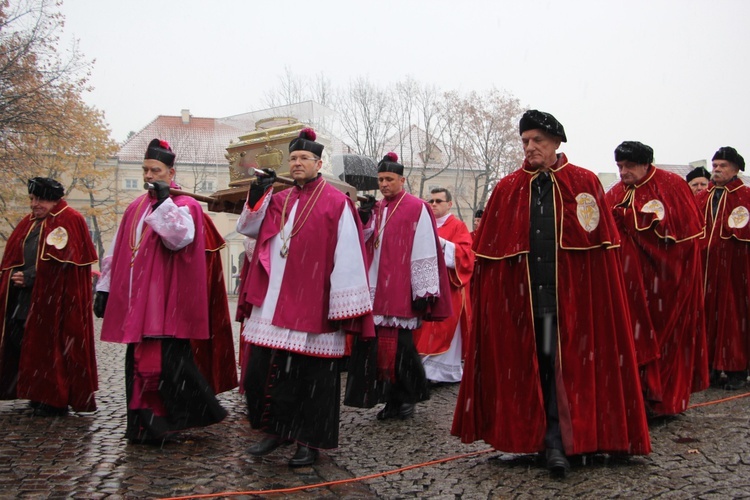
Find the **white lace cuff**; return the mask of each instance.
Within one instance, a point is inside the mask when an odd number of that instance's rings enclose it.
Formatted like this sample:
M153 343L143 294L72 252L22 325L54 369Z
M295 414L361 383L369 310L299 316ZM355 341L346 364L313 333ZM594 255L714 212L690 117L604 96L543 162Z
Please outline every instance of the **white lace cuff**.
M411 262L412 294L413 299L429 296L439 295L439 278L437 257L430 257L430 258L415 260Z
M338 290L331 290L330 294L328 319L332 320L339 320L357 317L364 315L372 310L369 291L367 286L359 286L355 287Z

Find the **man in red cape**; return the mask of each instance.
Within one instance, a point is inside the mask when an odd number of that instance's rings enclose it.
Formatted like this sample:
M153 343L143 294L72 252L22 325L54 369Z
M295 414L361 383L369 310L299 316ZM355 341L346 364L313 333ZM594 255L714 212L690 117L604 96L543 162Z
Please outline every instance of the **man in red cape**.
M29 399L36 416L58 416L66 414L69 406L75 411L94 411L96 407L94 394L98 387L93 325L91 265L97 261L96 252L83 217L63 200L64 189L55 179L36 177L28 182L31 212L22 219L8 239L0 270L0 399Z
M565 476L571 467L566 456L597 452L645 454L651 450L619 258L614 248L619 242L616 226L606 206L600 180L591 172L568 163L566 156L555 151L566 138L562 125L550 114L531 109L522 116L519 127L526 157L523 167L498 182L488 203L473 248L477 257L473 282L473 328L451 432L467 443L482 439L498 450L514 453L546 452L547 467L554 476Z
M452 195L447 189L438 187L431 190L431 196L429 202L436 220L437 232L445 260L450 284L453 315L442 322L426 322L414 332L414 341L417 351L422 357L427 379L433 383L457 383L461 381L462 372L463 347L468 344L466 338L470 332L470 319L471 307L468 290L468 286L473 270L475 257L472 249L472 238L465 224L449 212L453 206Z
M703 236L703 224L689 186L676 175L653 166L653 149L639 142L625 141L615 149L615 159L622 179L606 195L607 205L613 213L621 238L621 255L638 360L641 372L641 382L648 410L655 415L671 415L683 412L687 407L691 394L708 388L708 374L699 237Z
M708 189L697 194L696 201L706 224L705 236L701 239L705 277L704 285L706 328L709 362L713 383L730 391L746 386L750 353L750 190L737 175L745 169L745 161L733 147L721 147L712 158L712 181Z

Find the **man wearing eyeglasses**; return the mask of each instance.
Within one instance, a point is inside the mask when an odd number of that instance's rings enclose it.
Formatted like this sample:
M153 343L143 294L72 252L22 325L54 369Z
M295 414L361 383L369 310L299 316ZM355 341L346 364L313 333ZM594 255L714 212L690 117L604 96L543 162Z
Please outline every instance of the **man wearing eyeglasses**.
M567 456L601 451L634 454L648 454L651 448L624 289L622 269L616 249L620 239L612 215L605 204L603 187L594 173L569 163L565 155L556 151L567 138L561 124L550 114L532 109L523 114L518 127L526 159L521 168L500 180L494 188L473 246L477 260L472 284L474 305L473 326L452 429L465 443L481 439L499 450L512 453L545 453L547 467L553 476L564 477L571 469Z
M435 216L440 244L443 252L450 282L451 298L453 313L451 317L441 322L427 322L414 332L414 340L418 353L421 355L427 378L432 384L459 383L463 374L462 363L463 353L462 349L466 344L465 339L470 330L470 314L471 308L468 291L468 284L472 274L474 265L474 255L471 249L472 243L471 236L465 224L450 212L453 205L452 196L449 190L439 187L431 190L428 202Z
M361 207L360 216L365 224L365 233L369 263L369 278L377 336L374 340L355 339L350 361L345 400L346 405L369 409L378 403L387 403L375 416L380 420L396 418L407 419L414 415L416 403L429 399L429 388L422 363L414 345L413 330L419 327L422 321L441 321L451 316L450 293L443 254L440 247L433 215L425 202L405 191L404 166L398 162L397 154L390 152L378 163L378 181L380 191L384 198L368 208Z
M287 464L291 467L309 466L315 462L321 449L332 449L338 446L340 410L340 362L345 353L347 331L370 337L375 336L365 260L365 252L360 223L351 200L327 182L319 173L324 146L317 141L313 130L306 128L289 145L289 169L296 184L285 190L272 194L275 175L271 169L250 188L247 200L237 224L237 232L256 239L255 248L241 287L238 306L247 316L242 335L250 345L250 355L243 357L243 378L250 425L264 433L263 438L247 449L250 456L263 456L288 443L296 442L297 450Z

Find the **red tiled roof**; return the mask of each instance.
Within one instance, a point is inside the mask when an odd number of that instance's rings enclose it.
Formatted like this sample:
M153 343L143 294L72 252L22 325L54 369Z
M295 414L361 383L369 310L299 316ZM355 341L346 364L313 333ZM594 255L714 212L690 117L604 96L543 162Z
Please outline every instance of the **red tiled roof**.
M184 124L181 116L168 116L160 115L123 144L116 156L122 162L141 162L148 144L154 138L166 140L171 146L176 155L176 164L226 164L225 152L231 140L237 141L239 136L245 132L229 125L225 122L214 118L199 118L191 116L188 123Z

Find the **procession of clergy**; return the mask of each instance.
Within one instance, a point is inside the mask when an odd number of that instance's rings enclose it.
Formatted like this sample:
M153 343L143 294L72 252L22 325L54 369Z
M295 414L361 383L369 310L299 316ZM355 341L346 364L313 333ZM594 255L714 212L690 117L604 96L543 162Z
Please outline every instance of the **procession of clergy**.
M304 129L289 145L290 187L274 193L275 171L265 168L250 188L236 231L248 237L235 320L242 323L239 381L220 254L224 241L195 198L175 194L175 154L167 142L154 138L145 152L142 175L149 189L128 206L102 265L94 296L89 275L98 259L83 217L64 201L64 188L54 179L37 177L28 181L31 213L21 220L6 243L1 272L0 398L29 400L34 415L52 417L96 410L97 375L92 313L103 319L101 340L126 344L127 439L131 443L161 444L183 429L219 423L226 415L215 394L237 388L246 396L249 424L263 436L246 451L261 457L287 444L297 445L288 466L310 466L322 451L338 447L342 372L346 370L343 404L367 409L383 402L376 419L408 419L436 385L461 382L451 432L467 443L481 439L502 452L540 454L553 477L565 477L570 471L569 456L596 453L643 455L651 451L647 419L685 412L691 395L712 385L730 390L746 386L750 353L750 191L737 176L746 166L734 147L720 147L712 157L712 173L698 167L684 179L653 165L652 147L626 140L613 151L621 180L606 193L595 174L573 164L558 149L567 139L563 126L550 114L530 109L518 124L525 160L517 170L498 181L472 232L450 212L454 201L448 189L434 188L426 202L405 191L404 167L391 152L378 163L379 199L368 195L359 207L320 176L323 148L312 129Z

